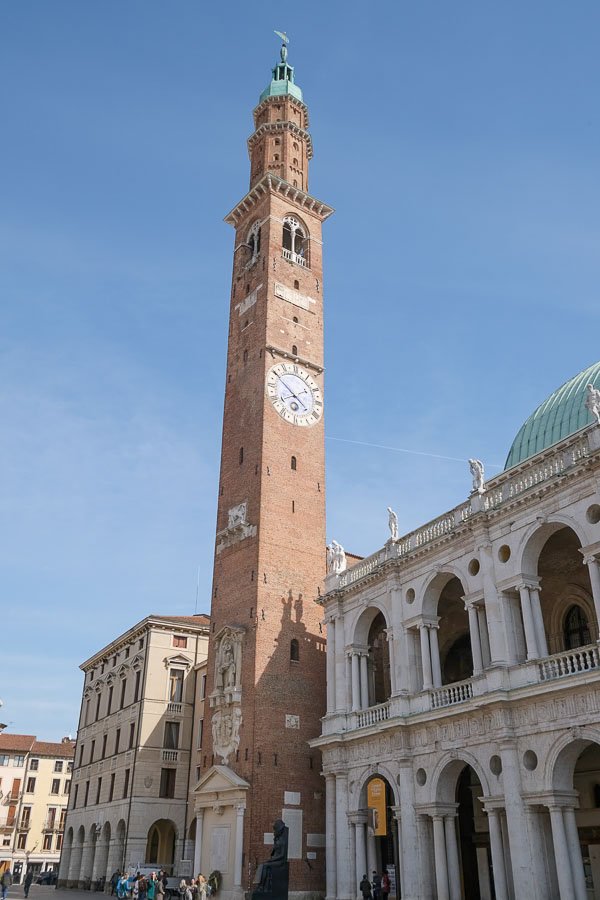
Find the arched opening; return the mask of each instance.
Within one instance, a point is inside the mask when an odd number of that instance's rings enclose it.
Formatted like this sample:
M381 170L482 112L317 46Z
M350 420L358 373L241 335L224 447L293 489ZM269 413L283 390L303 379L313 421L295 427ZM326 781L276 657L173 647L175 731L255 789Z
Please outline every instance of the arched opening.
M554 811L554 821L546 809L543 818L543 826L547 836L547 866L550 882L549 889L553 896L566 896L570 891L572 896L587 895L588 900L600 900L600 744L590 740L578 739L571 742L559 752L554 768L552 785L560 812ZM557 841L562 842L560 831L566 836L569 849L568 865L556 866Z
M105 822L103 827L97 839L97 845L92 877L92 882L97 882L110 876L111 873L107 873L108 859L111 836L111 827L109 822Z
M449 896L459 897L463 900L483 900L496 896L489 831L488 820L482 803L485 791L480 778L474 768L463 760L458 759L449 763L441 774L438 784L437 803L432 825L436 871L445 870L448 881L446 888ZM497 883L503 887L506 881L504 858L497 860L502 867L502 874L497 872ZM445 866L439 866L438 854L443 854ZM439 830L436 838L436 818Z
M441 591L438 602L437 611L439 618L439 627L438 634L441 674L442 684L448 684L463 680L472 676L473 672L473 663L468 614L465 608L462 598L465 592L461 582L458 577L451 577Z
M175 855L176 831L174 823L171 820L161 819L154 822L151 826L148 832L147 839L145 860L146 864L163 868L172 875Z
M286 216L284 219L282 239L283 253L284 258L302 265L307 265L308 247L308 243L307 234L304 228L296 218L292 216Z
M380 876L387 873L391 881L392 889L391 893L399 897L399 857L398 826L393 810L395 802L394 793L388 780L382 774L374 774L365 784L361 793L361 808L356 817L356 880L357 888L364 875L372 882L374 872Z
M260 252L261 234L261 228L257 221L250 230L247 240L247 245L250 255L250 263L257 259Z
M491 857L489 849L489 834L484 829L485 817L481 803L483 792L479 778L472 767L467 764L459 776L456 788L456 801L458 805L458 829L464 900L479 900L482 896L482 882L488 889L492 879L491 870Z
M125 852L125 834L126 828L124 820L121 819L117 824L114 837L110 845L108 857L107 878L115 871L123 871L125 864L124 856Z
M65 833L60 860L59 881L61 886L67 886L68 882L74 835L72 826Z
M588 568L583 559L580 539L570 527L554 529L541 548L537 562L537 574L540 579L540 602L544 629L547 637L548 652L552 654L588 645L598 639L598 626L595 614Z
M380 611L372 621L368 635L369 687L369 705L375 705L387 701L391 694L389 649L386 630L387 624L383 615Z
M77 886L81 878L81 870L83 847L85 839L85 830L82 825L78 830L75 838L71 855L68 878L69 886Z

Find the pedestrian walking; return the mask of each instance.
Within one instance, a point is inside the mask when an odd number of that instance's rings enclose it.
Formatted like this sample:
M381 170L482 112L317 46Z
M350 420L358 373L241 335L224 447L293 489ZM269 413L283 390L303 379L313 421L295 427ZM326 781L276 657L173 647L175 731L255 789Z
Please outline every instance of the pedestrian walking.
M111 896L114 896L117 892L117 888L120 878L120 873L117 869L112 875L110 880L111 890Z
M381 891L382 881L381 876L375 871L373 871L372 876L373 896L374 900L382 900L382 889Z
M6 900L7 895L9 890L13 883L12 874L10 868L7 868L3 873L0 880L0 884L1 894L2 900Z
M33 870L30 868L28 868L24 881L24 894L25 898L28 898L31 885L34 879Z
M382 900L388 900L391 888L391 882L387 871L383 873L381 881Z

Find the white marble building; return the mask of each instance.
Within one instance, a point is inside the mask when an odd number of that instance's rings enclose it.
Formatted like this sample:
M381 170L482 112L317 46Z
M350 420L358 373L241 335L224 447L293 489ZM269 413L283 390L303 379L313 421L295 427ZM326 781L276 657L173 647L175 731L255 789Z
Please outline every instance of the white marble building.
M465 502L408 535L399 537L393 511L389 510L390 539L379 551L349 568L332 553L323 603L328 630L327 709L321 738L312 743L322 750L327 790L327 899L357 898L361 875L392 865L397 895L406 900L555 900L600 899L600 657L597 639L600 616L600 428L586 384L600 384L600 363L572 379L536 410L517 435L504 472L484 483L480 468L472 464L473 491ZM380 789L384 805L377 809L370 787Z

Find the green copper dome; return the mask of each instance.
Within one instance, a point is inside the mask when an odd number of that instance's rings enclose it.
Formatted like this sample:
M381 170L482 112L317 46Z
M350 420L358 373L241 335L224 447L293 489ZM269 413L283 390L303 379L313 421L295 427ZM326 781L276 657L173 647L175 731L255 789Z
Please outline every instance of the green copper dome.
M593 418L585 405L587 393L586 388L588 383L600 389L600 361L573 377L547 398L527 419L515 437L506 461L505 470L538 453L592 423Z
M302 90L294 82L294 68L287 63L287 37L280 33L275 32L285 39L280 51L281 60L275 66L272 71L272 79L270 83L260 95L259 104L268 97L277 96L289 95L302 102L303 102Z

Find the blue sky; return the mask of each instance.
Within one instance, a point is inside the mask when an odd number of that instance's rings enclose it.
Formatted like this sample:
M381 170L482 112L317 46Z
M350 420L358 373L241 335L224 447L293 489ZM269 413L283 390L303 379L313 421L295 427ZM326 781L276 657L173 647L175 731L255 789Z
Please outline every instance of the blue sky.
M481 457L489 475L497 472L522 421L554 388L599 357L600 205L598 104L600 7L594 2L346 2L309 0L295 11L263 2L211 5L194 0L104 0L100 2L22 0L2 6L0 76L4 88L0 220L0 465L2 472L0 579L3 636L0 669L1 718L14 730L53 740L76 729L81 683L78 663L149 612L193 613L199 566L200 610L209 609L233 233L221 220L247 190L251 113L278 53L274 27L291 33L290 58L309 106L315 150L310 191L337 209L325 227L326 376L328 534L356 553L372 553L387 537L387 504L397 509L404 532L464 500L470 487L468 464L348 443L353 440L457 458Z

